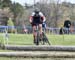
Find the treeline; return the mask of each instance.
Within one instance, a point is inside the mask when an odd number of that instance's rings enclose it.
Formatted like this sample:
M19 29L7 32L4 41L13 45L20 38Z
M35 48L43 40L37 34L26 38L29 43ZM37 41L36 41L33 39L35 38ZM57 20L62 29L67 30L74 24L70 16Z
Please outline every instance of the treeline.
M11 0L0 0L0 21L2 25L7 25L7 21L8 21L10 17L14 23L14 25L19 25L19 21L21 24L20 19L21 18L22 18L24 12L24 8L21 4L13 2L13 4ZM6 17L6 18L5 19L5 17ZM6 21L5 22L5 20L6 20ZM3 22L4 22L4 23L3 24Z
M30 5L26 3L25 2L25 6L22 6L21 4L13 2L10 0L0 0L0 22L1 21L6 23L2 23L2 25L8 25L7 21L10 20L7 18L11 18L14 24L14 25L19 26L19 25L22 26L26 25L30 25L29 21L29 17L31 13L34 9L36 7L40 9L46 17L47 22L46 20L47 26L52 27L59 27L63 26L64 21L67 20L71 20L73 23L74 25L75 23L74 24L75 19L75 10L74 12L75 8L75 4L68 2L61 2L61 0L55 0L57 1L53 0L39 0L41 1L34 4L35 5ZM3 18L2 20L1 18L2 16Z
M74 23L75 25L74 21L75 23L75 4L68 2L63 1L65 2L61 2L61 0L55 0L57 1L53 0L45 1L47 0L41 0L40 3L37 3L36 6L40 8L43 13L45 14L47 21L47 25L51 27L59 27L63 26L65 20L71 20L73 25Z

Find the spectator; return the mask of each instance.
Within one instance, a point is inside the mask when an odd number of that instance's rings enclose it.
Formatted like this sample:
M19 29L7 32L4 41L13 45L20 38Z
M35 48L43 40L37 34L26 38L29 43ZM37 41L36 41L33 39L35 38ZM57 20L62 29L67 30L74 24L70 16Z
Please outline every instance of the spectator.
M64 32L65 34L69 34L70 30L69 29L71 26L71 21L69 20L65 20L64 25L65 31Z

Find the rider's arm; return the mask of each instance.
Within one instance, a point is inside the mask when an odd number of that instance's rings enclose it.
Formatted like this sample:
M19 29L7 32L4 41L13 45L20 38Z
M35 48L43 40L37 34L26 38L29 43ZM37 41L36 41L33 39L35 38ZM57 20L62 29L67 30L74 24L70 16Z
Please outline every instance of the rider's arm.
M39 14L41 17L44 23L46 20L46 19L42 12L39 12Z
M29 21L31 24L33 20L33 16L36 14L33 12L30 17Z

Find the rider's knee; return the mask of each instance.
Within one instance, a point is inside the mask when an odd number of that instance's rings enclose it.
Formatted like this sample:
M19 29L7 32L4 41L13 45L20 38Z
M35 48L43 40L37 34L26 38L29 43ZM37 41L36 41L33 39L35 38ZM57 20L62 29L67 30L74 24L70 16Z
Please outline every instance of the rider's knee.
M39 29L42 29L42 24L39 24Z

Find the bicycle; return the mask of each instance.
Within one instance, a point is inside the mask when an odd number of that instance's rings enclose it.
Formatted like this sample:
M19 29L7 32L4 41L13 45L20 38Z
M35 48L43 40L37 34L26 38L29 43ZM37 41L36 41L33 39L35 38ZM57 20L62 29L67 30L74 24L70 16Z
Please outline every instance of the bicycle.
M37 24L35 32L36 30L37 33L36 40L35 38L36 43L34 44L39 45L40 42L43 42L40 44L45 45L45 43L49 43L47 44L51 45L47 37L43 31L42 34L42 39L41 39L38 26Z

